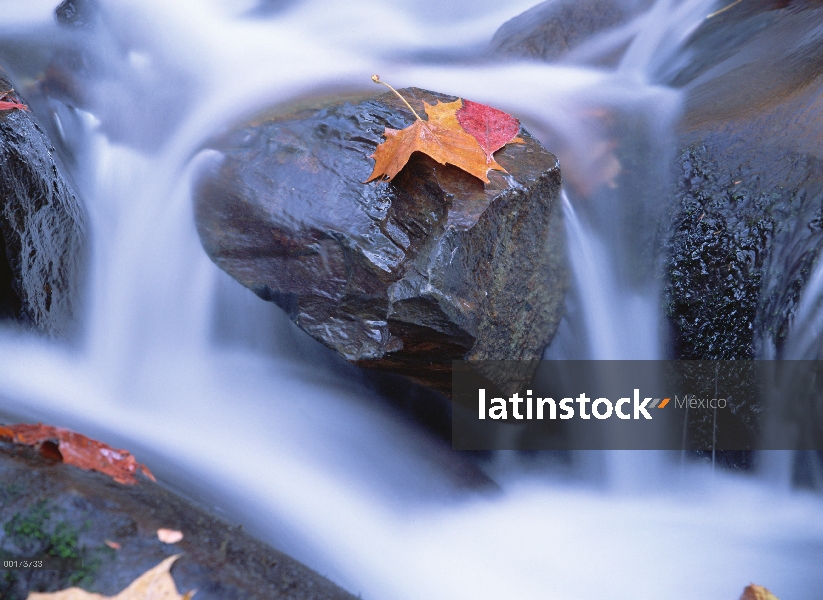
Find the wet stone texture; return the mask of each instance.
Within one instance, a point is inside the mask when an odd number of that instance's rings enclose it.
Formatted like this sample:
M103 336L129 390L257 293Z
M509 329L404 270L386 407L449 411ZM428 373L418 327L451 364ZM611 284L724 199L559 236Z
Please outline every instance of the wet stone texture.
M196 195L196 222L206 252L219 266L258 295L279 305L299 327L355 364L393 371L448 394L452 359L535 359L541 356L559 321L566 286L559 201L560 171L556 158L523 130L524 144L510 144L494 156L509 173L491 172L489 185L451 165L444 166L417 152L393 181L364 184L373 167L372 155L386 126L402 130L415 118L391 93L372 100L307 109L248 124L216 143L225 156L219 167L204 175ZM452 101L456 98L413 88L400 91L422 115L422 102Z
M50 335L64 335L70 329L75 309L83 261L84 219L77 199L52 154L54 150L45 134L30 112L15 109L0 112L0 319L18 321ZM0 91L13 89L10 82L0 73Z
M688 359L746 359L758 357L761 344L773 343L779 348L786 334L789 321L815 260L823 223L823 162L810 156L787 155L776 157L772 165L778 168L783 185L776 185L756 172L752 173L742 165L729 165L730 156L717 147L702 145L689 146L681 156L682 175L676 193L681 207L670 242L668 310L676 329L678 357Z
M199 600L348 600L354 597L293 559L251 537L239 527L230 525L157 484L144 480L133 486L117 484L104 475L47 460L30 448L0 442L0 551L4 556L80 558L83 568L74 571L0 570L0 597L4 600L25 600L29 592L57 591L74 585L109 597L118 594L140 575L172 554L182 554L170 571L180 594L196 588ZM166 528L184 532L183 540L174 545L158 541L157 528ZM107 542L119 544L119 549L110 548Z
M693 57L691 65L671 80L684 86L686 99L674 193L675 210L668 244L666 306L674 331L676 357L690 359L740 359L782 357L792 318L823 242L823 154L820 143L822 100L819 93L823 64L820 58L822 10L818 4L803 4L792 9L771 4L751 5L744 3L703 24L687 46ZM789 40L805 40L794 47Z

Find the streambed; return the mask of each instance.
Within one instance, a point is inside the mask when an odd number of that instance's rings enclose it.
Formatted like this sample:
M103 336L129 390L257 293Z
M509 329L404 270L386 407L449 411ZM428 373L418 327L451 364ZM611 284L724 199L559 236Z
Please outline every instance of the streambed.
M31 106L55 140L89 216L91 259L79 336L69 341L46 340L9 327L0 333L0 405L5 421L48 421L129 449L170 486L213 505L225 517L363 598L736 598L750 581L764 584L782 598L815 599L823 588L823 531L820 495L792 487L791 457L774 453L753 474L729 471L662 453L579 453L557 460L501 452L480 465L497 486L476 485L477 460L451 452L446 442L385 404L369 380L299 332L276 307L257 298L207 260L192 222L191 189L200 169L220 157L202 147L207 139L261 109L315 94L375 92L368 76L375 72L391 82L458 94L514 113L562 162L568 247L575 283L564 322L546 355L559 358L666 358L671 345L663 316L662 287L647 247L666 218L664 197L686 93L663 82L661 74L690 60L683 43L717 6L706 0L654 1L612 37L576 49L577 61L492 60L483 53L500 25L530 7L530 2L475 2L470 12L462 2L220 2L103 1L97 26L67 30L55 22L53 2L1 3L0 48L10 74L21 82L31 81L62 43L89 60L74 72L86 102L45 94ZM603 60L627 43L621 61Z

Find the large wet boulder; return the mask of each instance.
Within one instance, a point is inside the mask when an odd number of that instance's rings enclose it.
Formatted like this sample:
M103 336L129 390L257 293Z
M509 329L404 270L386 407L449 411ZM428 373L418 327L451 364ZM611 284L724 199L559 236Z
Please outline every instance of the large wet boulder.
M370 157L383 138L384 127L403 129L415 119L398 98L389 93L374 99L300 110L251 122L214 143L223 154L222 163L203 177L196 194L196 222L205 250L219 266L258 295L279 305L300 328L358 365L394 371L447 393L451 386L452 359L539 359L559 323L566 284L559 194L560 174L558 160L525 131L520 131L525 143L508 145L494 156L509 173L491 172L489 185L451 165L444 166L417 152L393 181L365 183L375 163ZM452 101L456 98L413 88L400 91L422 115L424 102Z
M823 241L823 153L819 142L823 125L819 90L823 67L819 56L823 10L818 3L803 2L787 3L765 2L739 4L703 23L686 46L692 61L684 69L667 75L667 83L684 87L686 109L682 123L674 198L673 231L668 241L667 278L667 307L675 337L677 357L692 359L739 359L781 356L795 311Z
M83 263L85 230L83 214L77 199L53 154L54 148L32 113L24 109L0 110L0 319L17 321L51 335L64 335L71 329L76 309ZM0 72L0 92L12 90L11 84ZM16 98L12 92L7 99Z

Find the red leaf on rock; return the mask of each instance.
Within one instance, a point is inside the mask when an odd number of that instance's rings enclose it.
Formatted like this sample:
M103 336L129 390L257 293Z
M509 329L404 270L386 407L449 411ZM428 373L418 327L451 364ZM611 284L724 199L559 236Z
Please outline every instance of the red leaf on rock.
M486 155L487 162L491 162L493 153L511 142L523 142L515 139L520 129L519 120L500 110L467 100L463 100L463 107L456 112L457 119L462 128L476 139Z
M0 111L8 110L13 109L28 110L28 107L21 103L14 101L6 101L5 99L12 91L8 91L0 94Z
M28 110L26 106L20 103L16 102L0 101L0 111L15 109Z
M24 424L0 426L0 438L9 439L15 443L36 447L45 456L87 470L93 470L106 474L120 484L137 484L135 474L138 469L151 480L156 481L153 475L144 465L137 463L135 459L128 451L113 448L105 444L64 428L49 426L38 423L34 425Z

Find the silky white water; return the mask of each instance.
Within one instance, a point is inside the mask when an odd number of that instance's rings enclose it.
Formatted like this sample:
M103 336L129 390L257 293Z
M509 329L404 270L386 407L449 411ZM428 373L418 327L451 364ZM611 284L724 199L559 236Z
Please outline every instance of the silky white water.
M412 85L459 95L510 111L561 160L565 185L566 226L574 284L566 320L549 352L558 357L659 358L667 341L660 335L659 292L633 241L656 228L655 195L682 100L678 92L650 83L650 74L683 59L679 46L715 4L701 0L660 0L617 33L595 37L561 64L457 60L480 53L498 26L529 7L531 2L393 0L270 2L267 17L253 2L116 0L102 2L103 19L96 31L77 34L102 67L85 81L95 108L82 111L55 103L38 118L51 121L77 159L71 173L90 220L90 273L79 340L68 345L9 330L0 331L0 408L7 419L60 424L133 451L166 483L221 510L223 515L366 599L735 599L751 581L766 585L785 600L823 597L823 501L761 477L712 471L699 464L682 467L659 453L580 453L568 473L503 453L488 468L501 486L497 493L466 491L452 474L465 459L382 404L372 391L289 324L285 316L219 271L203 253L192 220L191 185L199 170L220 156L201 147L206 139L261 108L314 93L371 90L374 72L397 87ZM49 46L63 36L52 17L54 2L0 2L0 38ZM615 183L622 168L614 154L614 116L636 120L643 132L637 143L651 197L639 197ZM585 66L616 47L615 36L632 42L618 66L607 70Z

